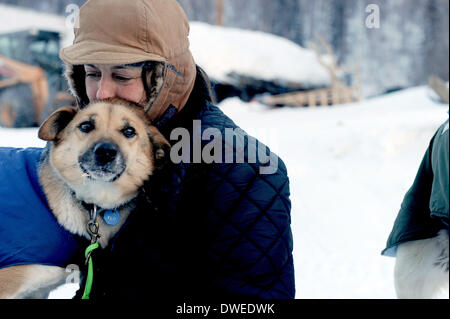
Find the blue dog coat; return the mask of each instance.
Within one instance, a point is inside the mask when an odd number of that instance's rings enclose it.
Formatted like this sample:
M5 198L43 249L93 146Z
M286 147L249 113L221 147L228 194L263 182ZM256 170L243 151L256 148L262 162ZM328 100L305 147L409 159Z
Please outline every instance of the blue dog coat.
M62 227L51 212L39 181L38 174L38 167L43 149L33 148L22 149L8 148L0 148L0 268L18 265L35 264L64 267L71 263L78 252L79 244L77 238Z

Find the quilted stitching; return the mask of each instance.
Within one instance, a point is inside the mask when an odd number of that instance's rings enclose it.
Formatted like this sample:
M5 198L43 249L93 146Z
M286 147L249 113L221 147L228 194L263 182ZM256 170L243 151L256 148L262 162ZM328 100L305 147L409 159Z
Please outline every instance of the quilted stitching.
M290 227L290 218L289 183L284 163L279 158L279 169L275 175L263 175L259 174L260 163L248 163L248 153L244 153L245 164L217 164L207 165L208 170L207 181L207 197L213 200L208 214L212 244L208 250L216 265L220 265L225 273L232 278L223 283L230 290L242 289L251 286L258 291L258 295L263 296L265 291L274 290L276 286L282 296L293 296L292 237ZM235 124L219 110L209 104L206 110L201 117L203 129L210 127L216 127L223 133L225 128L238 128ZM247 139L243 149L247 150Z
M278 171L271 175L260 175L259 170L262 165L258 163L248 163L247 144L249 140L245 139L244 154L245 163L239 164L216 163L210 164L178 164L170 170L172 175L170 184L166 186L165 192L169 198L174 211L184 210L179 207L192 207L199 204L207 209L206 214L207 236L205 240L208 244L209 263L214 266L211 280L219 287L233 294L255 296L263 298L293 298L295 293L292 252L293 248L292 242L289 191L289 182L285 165L278 157ZM237 129L237 125L216 107L208 103L195 118L202 121L202 130L213 127L221 131L224 137L225 128ZM182 197L184 193L189 192L188 188L197 188L198 192L196 199ZM198 201L193 205L184 201ZM225 154L224 145L221 152ZM262 143L257 147L265 147ZM197 181L200 177L202 182Z
M216 194L226 193L225 189L231 185L239 196L234 200L231 207L227 207L226 211L216 206L210 213L219 218L218 224L214 233L219 234L224 234L226 238L217 238L211 249L213 254L217 255L216 264L238 266L243 273L238 273L242 280L250 283L254 281L255 277L263 276L272 270L274 279L261 288L269 289L280 281L280 276L291 261L289 257L292 251L290 232L290 218L286 213L286 205L280 198L285 196L288 185L287 178L278 190L255 173L254 177L249 183L247 189L243 190L238 189L226 175L221 175L220 171L211 171L221 178L219 182L222 186L216 187ZM267 202L263 203L256 198L258 194L253 194L261 191L259 184L269 186L271 193ZM227 215L226 212L234 212L234 215ZM258 285L255 281L252 285ZM284 288L289 291L288 287Z

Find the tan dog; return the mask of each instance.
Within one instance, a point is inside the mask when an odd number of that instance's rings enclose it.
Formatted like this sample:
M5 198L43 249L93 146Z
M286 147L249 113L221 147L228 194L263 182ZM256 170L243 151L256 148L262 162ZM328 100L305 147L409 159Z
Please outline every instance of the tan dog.
M108 225L102 218L98 218L99 228L99 244L103 247L107 246L109 241L119 230L134 207L133 201L139 192L140 188L150 175L164 163L168 156L169 144L157 129L147 121L143 109L121 100L113 99L92 103L81 111L74 108L63 108L53 113L42 125L39 131L39 137L49 142L39 172L39 179L51 209L58 222L71 233L92 239L86 228L90 218L89 207L97 207L100 215L106 210L115 208L120 215L120 222L113 226ZM68 274L63 268L50 266L32 265L24 265L0 269L0 298L38 298L47 297L50 291L64 282Z

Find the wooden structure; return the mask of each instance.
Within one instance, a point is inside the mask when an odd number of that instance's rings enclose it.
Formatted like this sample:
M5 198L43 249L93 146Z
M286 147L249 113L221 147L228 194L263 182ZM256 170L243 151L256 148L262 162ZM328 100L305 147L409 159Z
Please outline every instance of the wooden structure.
M294 92L276 95L268 96L263 99L263 103L269 105L309 106L313 107L319 105L324 106L351 103L359 101L361 98L360 75L359 67L347 68L342 68L338 66L335 56L331 47L323 38L317 37L317 41L311 45L317 56L319 62L328 72L330 76L331 85L330 87L304 91ZM349 85L340 79L340 76L346 73L352 75L352 85ZM325 50L327 61L320 52L319 45Z
M223 26L224 6L223 0L216 0L216 25L221 26Z
M439 77L435 76L430 76L429 81L429 85L433 90L439 97L442 102L442 103L449 104L449 88Z

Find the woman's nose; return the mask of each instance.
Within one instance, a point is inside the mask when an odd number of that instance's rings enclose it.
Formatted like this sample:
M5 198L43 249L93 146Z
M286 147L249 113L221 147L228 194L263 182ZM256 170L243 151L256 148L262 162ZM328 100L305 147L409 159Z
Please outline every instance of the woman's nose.
M112 98L116 96L115 95L114 85L113 81L105 77L106 78L102 78L99 82L99 86L97 91L96 98L100 100L108 98Z

